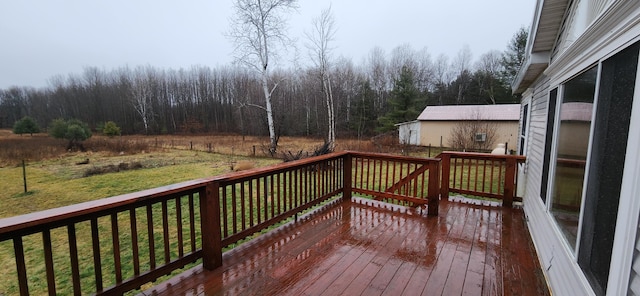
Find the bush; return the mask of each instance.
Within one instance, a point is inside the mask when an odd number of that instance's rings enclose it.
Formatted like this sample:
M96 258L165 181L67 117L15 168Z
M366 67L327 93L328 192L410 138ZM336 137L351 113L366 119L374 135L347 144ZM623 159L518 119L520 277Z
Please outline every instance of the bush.
M49 133L53 137L59 139L65 139L69 141L67 147L68 150L72 149L77 148L84 151L84 148L81 142L88 139L91 137L91 132L87 124L79 120L75 119L66 120L62 119L57 119L52 122L50 126Z
M103 134L109 137L118 136L121 134L121 129L117 126L115 122L111 121L109 121L104 124L104 128L102 130Z
M40 129L36 122L33 118L26 116L21 119L15 122L13 129L13 133L22 135L23 134L28 133L33 136L33 133L39 133Z

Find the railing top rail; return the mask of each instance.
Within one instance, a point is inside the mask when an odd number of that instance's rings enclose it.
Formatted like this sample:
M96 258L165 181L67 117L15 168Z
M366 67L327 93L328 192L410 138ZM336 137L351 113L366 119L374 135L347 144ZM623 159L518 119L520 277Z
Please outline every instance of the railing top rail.
M250 178L257 178L278 173L284 171L296 169L320 162L340 158L349 153L343 150L342 152L335 152L319 156L311 157L293 161L276 164L265 167L257 168L236 172L232 172L216 176L211 179L212 181L229 182L244 180Z
M206 186L211 180L211 178L203 178L169 185L141 191L80 203L62 207L45 210L12 217L0 219L0 236L7 233L24 230L32 227L36 227L45 224L53 224L62 221L101 212L105 212L160 197L169 196L181 192L185 192Z
M440 162L440 159L436 158L426 158L407 156L396 155L380 153L367 152L347 151L350 155L358 157L373 157L381 159L401 161L407 161L423 163L436 162Z
M526 160L526 156L522 155L497 154L482 153L472 152L466 152L448 151L444 151L438 156L445 155L449 155L458 158L462 158L485 159L511 159L522 160L522 161Z

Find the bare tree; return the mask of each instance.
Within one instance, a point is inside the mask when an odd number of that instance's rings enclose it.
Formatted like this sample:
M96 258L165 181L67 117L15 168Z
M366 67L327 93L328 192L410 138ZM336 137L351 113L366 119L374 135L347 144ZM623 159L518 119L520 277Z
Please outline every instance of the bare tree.
M131 97L134 108L140 117L143 123L145 134L149 134L149 126L152 114L151 91L149 83L148 83L145 71L143 68L140 67L136 69L133 79L132 92Z
M235 18L231 20L231 29L228 35L235 43L236 62L246 65L260 73L262 86L265 99L265 107L259 106L266 111L270 140L269 151L273 156L276 152L277 144L272 103L272 95L278 85L277 81L271 86L269 80L269 68L271 61L275 60L278 46L284 46L292 43L286 34L286 12L297 8L297 0L236 0L234 4Z
M434 66L434 86L433 91L437 94L438 100L438 105L444 105L444 95L449 83L451 79L448 57L443 54L440 54L437 59Z
M385 105L385 94L389 89L391 82L386 75L387 64L386 55L383 49L379 47L374 47L370 52L367 61L367 70L369 73L369 79L376 94L374 102L374 108L373 112L377 114L383 112Z
M475 150L486 150L492 147L497 137L497 125L493 122L482 119L481 113L475 112L465 120L459 121L454 127L451 132L448 145L452 148L464 151Z
M458 80L458 93L456 99L456 104L461 104L463 101L463 95L470 82L470 70L472 58L472 54L470 49L468 45L465 45L458 53L453 63L452 67L454 70Z
M499 51L493 50L481 55L476 65L477 78L481 92L487 95L492 104L496 104L496 92L501 82L499 76L503 68L501 61L502 56Z
M333 151L335 148L335 128L336 130L335 116L334 101L330 75L331 69L330 61L332 48L329 43L333 41L335 34L335 22L331 10L331 6L321 12L321 15L313 20L312 28L312 32L306 34L309 41L308 46L311 52L312 59L319 72L319 77L321 81L322 89L325 99L327 109L328 125L328 130L327 137L325 141L328 151Z

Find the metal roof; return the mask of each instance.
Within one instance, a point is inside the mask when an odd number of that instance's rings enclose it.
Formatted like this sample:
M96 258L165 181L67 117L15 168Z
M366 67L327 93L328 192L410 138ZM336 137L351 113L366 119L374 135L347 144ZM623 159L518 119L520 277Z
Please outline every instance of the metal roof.
M459 105L437 106L427 106L419 116L418 121L437 121L460 120L469 120L473 119L503 121L518 121L520 116L520 104L504 104L500 105Z

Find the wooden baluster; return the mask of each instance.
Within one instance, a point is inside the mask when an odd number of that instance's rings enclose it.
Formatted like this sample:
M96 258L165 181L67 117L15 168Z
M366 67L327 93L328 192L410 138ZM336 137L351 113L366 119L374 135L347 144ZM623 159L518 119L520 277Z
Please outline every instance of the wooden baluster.
M55 274L53 262L51 239L50 229L44 229L42 235L43 233L43 242L45 261L45 265L47 281L48 293L50 295L56 295L55 278ZM98 283L97 278L96 280L96 286ZM101 286L99 290L102 290Z
M116 277L116 283L122 283L122 277L121 258L119 240L119 233L118 226L117 213L113 213L111 216L112 240L113 251L114 261L114 270Z
M245 211L247 210L245 200L245 193L246 195L245 188L245 182L241 182L240 185L240 199L241 205L240 203L241 211L241 230L243 230L243 231L247 228ZM249 212L253 209L248 209Z
M235 183L233 183L231 189L231 197L232 213L231 212L232 220L232 234L236 234L238 232L237 223L237 208L236 203L237 197L236 190L237 192L236 185L239 185ZM242 187L243 183L238 183Z
M440 162L432 162L429 164L428 197L428 209L427 214L433 216L437 216L439 209L439 194L441 191L439 187L438 189L440 177L439 173L440 171ZM448 196L448 190L446 190L447 195L442 196ZM444 178L444 176L442 183L445 184ZM448 179L446 185L448 186Z
M25 261L24 258L24 250L23 246L22 237L15 237L13 240L15 258L16 260L16 264L18 280L20 292L21 295L29 295Z
M483 171L482 175L483 177L482 188L482 192L486 192L485 190L487 181L488 182L492 182L494 180L489 179L488 181L487 178L486 171L487 163L487 159L484 159L483 162Z
M496 169L496 165L494 160L492 158L491 163L491 183L488 184L492 184L489 187L489 192L494 193L493 188L493 179L495 174L494 173ZM501 181L498 181L498 185L500 182Z
M303 179L303 191L304 191L303 195L307 203L313 200L311 195L309 191L310 186L309 185L309 179L310 181L309 175L309 171L307 168L303 168L301 171Z
M515 157L509 157L506 161L505 183L504 188L504 192L503 207L512 207L513 198L514 196L515 178L517 165Z
M182 216L182 212L181 197L179 196L175 198L176 210L176 218L177 228L178 250L178 255L181 259L184 255L184 246L183 233ZM137 258L138 257L134 256L134 261L136 257Z
M452 157L454 158L450 158L453 163L451 166L453 167L453 184L451 185L446 185L451 187L448 188L456 188L457 179L457 175L458 165L457 166L458 158L456 157Z
M135 208L131 208L129 212L130 220L131 237L132 247L132 251L134 270L134 275L140 275L139 250L138 242L137 225L137 220Z
M346 200L351 200L352 196L352 187L353 183L352 176L352 170L353 160L352 155L348 154L344 156L343 161L343 166L344 170L343 177L343 199ZM357 170L357 166L356 164L356 168Z
M381 191L386 191L386 189L387 189L394 185L393 184L389 184L389 163L392 161L388 160L386 161L385 176L385 189L381 188Z
M278 212L280 213L284 212L283 208L284 204L284 202L282 199L281 188L281 184L280 179L281 173L278 173L276 176L276 190L277 204Z
M154 229L153 224L153 212L152 205L150 204L146 206L147 226L148 238L149 246L149 250L150 270L154 270L156 266L155 245Z
M221 208L222 214L222 225L224 237L228 237L229 235L228 221L227 200L227 186L223 185L222 188L222 196L220 197L222 202L222 210ZM234 184L231 185L234 186ZM202 203L201 206L202 208Z
M168 214L168 209L167 202L168 201L164 200L161 202L162 208L162 218L163 234L164 254L165 264L169 263L171 258L170 255L169 231Z
M72 280L74 295L81 295L80 276L79 269L79 265L77 243L75 227L75 224L71 224L67 226L70 257L71 268L72 274Z
M269 200L269 208L271 214L271 218L276 216L276 212L274 206L275 206L275 202L273 199L273 183L268 181L270 180L266 177L263 177L262 182L262 183L264 187L264 196L267 196Z
M451 159L449 154L443 153L441 155L442 176L441 180L440 193L442 199L446 198L447 200L449 196L450 174L450 163ZM429 181L430 179L429 193L432 189L431 184L431 171L429 175L430 176Z
M190 194L189 195L189 219L190 231L190 235L191 253L192 253L196 251L196 241L195 220L195 213L194 200L193 193L192 193Z
M248 180L248 187L249 197L248 195L249 201L249 217L250 225L251 227L257 224L254 220L254 211L253 184L253 180ZM225 233L225 238L226 236L226 231Z
M477 191L477 187L479 180L478 176L480 175L478 174L479 168L479 164L481 160L480 159L476 159L475 162L475 166L474 191L478 192ZM480 182L484 183L484 180L480 180Z

